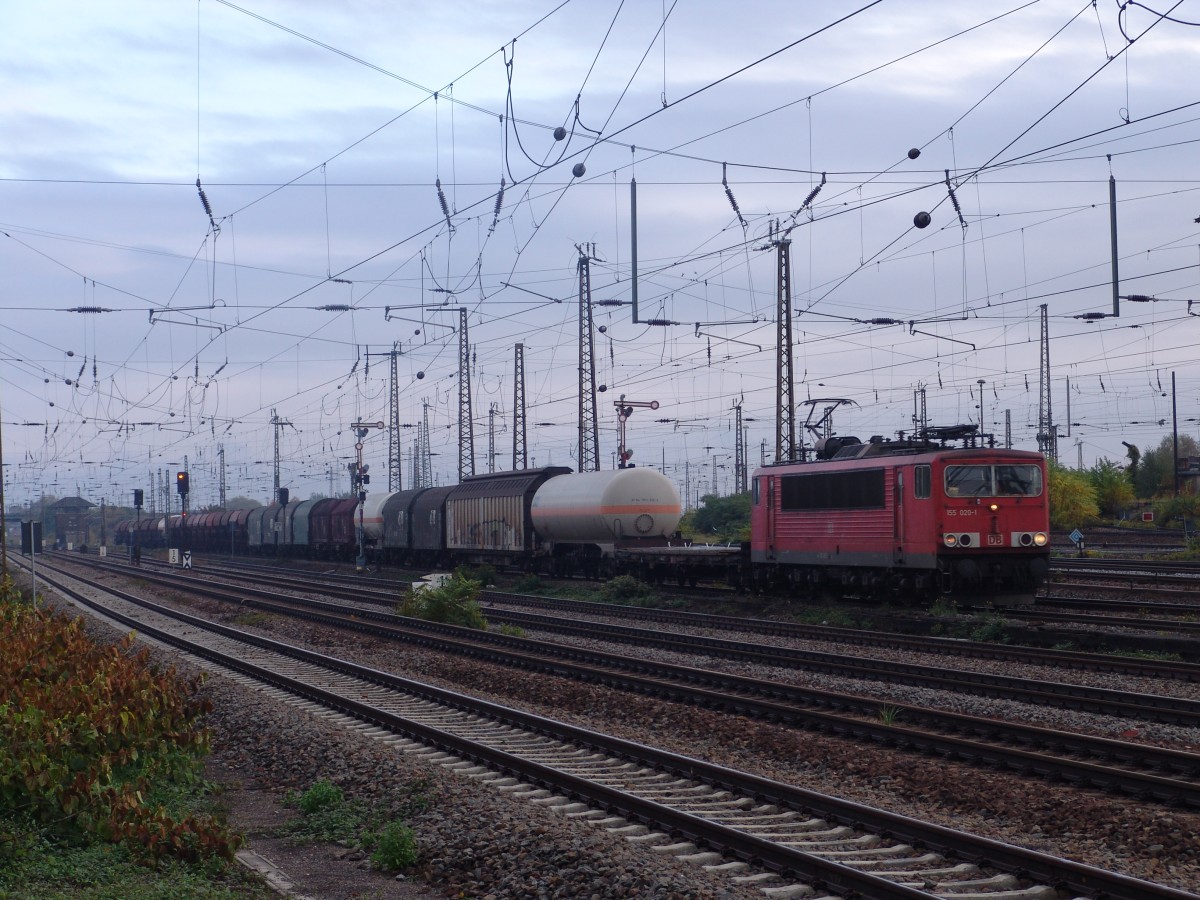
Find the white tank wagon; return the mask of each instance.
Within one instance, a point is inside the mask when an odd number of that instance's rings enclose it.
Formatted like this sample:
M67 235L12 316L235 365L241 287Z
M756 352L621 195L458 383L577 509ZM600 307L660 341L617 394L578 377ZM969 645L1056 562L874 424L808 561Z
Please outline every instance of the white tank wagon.
M679 495L671 481L660 472L646 467L570 474L549 479L536 491L530 508L533 526L542 541L555 544L589 544L597 546L604 555L611 555L615 546L646 541L663 542L676 532L682 513Z
M376 544L382 542L384 526L383 506L393 494L381 492L373 494L368 494L362 505L362 524L364 540ZM358 520L357 512L354 517L356 525Z

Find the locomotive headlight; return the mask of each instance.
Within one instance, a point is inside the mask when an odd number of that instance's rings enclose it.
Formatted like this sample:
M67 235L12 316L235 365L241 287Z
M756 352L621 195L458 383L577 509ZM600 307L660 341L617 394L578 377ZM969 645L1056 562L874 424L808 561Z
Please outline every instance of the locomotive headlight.
M993 503L989 505L992 512L996 512L999 508L999 506L997 503Z
M955 547L958 543L957 535L949 533L945 533L943 537L944 544L948 547Z
M1047 534L1043 532L1039 532L1034 535L1034 544L1039 547L1047 546L1049 538Z

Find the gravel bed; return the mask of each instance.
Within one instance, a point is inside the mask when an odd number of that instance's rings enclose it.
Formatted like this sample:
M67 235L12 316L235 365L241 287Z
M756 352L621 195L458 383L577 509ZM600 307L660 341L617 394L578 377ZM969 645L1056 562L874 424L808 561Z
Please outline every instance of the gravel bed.
M205 687L216 708L207 721L213 730L214 760L230 772L276 791L288 788L303 790L322 778L338 784L349 796L402 808L405 793L416 787L431 804L409 821L418 837L420 861L405 877L420 879L446 896L489 898L572 897L711 898L762 898L762 893L668 856L653 854L603 830L502 793L353 732L340 729L291 706L281 704L223 678L212 678ZM375 897L388 876L379 873Z
M668 624L653 623L642 626L682 634L738 640L749 643L834 654L841 656L891 660L906 664L1011 676L1017 674L1042 680L1200 700L1200 682L1195 682L1083 670L1064 666L1032 664L939 652L922 653L908 648L891 648L862 645L847 641L796 638L780 635L765 635L672 623ZM576 616L574 620L638 627L638 623L625 616L588 616ZM485 616L489 609L529 612L528 608L517 605L488 604L484 608ZM546 632L547 639L565 642L564 636Z
M1200 700L1200 682L1187 682L1178 680L1089 671L1053 665L1036 665L933 652L921 653L910 649L867 646L846 642L793 638L780 635L765 635L672 623L668 625L652 624L647 627L681 634L739 640L749 643L834 654L840 656L890 660L907 664L1011 676L1015 674L1048 682L1059 682L1131 692ZM526 629L527 637L588 648L588 639ZM620 615L607 616L589 614L575 616L573 620L638 627L636 620ZM483 606L484 613L491 609L527 612L529 607L489 602ZM611 645L601 643L594 646L613 652L635 653L634 645L618 643ZM337 600L343 603L377 611L385 609L377 603ZM314 593L285 588L276 588L281 594L309 598ZM684 655L682 664L696 664L696 657ZM848 685L869 684L860 679L844 679ZM827 687L821 689L855 691L851 688ZM708 657L702 657L706 666L713 663ZM563 613L547 612L567 618ZM894 696L880 698L895 701ZM901 702L919 703L916 699ZM784 667L783 672L796 671Z
M230 818L262 819L264 805L277 807L287 790L303 791L321 779L336 783L348 796L402 812L415 792L428 801L427 808L408 819L418 839L418 865L398 877L372 871L364 855L341 847L317 846L288 850L282 841L267 841L286 858L284 871L300 895L345 898L369 896L377 898L475 897L487 900L572 897L587 898L627 897L651 900L743 900L764 897L761 891L664 854L650 852L604 830L512 796L344 728L219 675L209 675L201 691L214 705L205 722L213 735L207 775L256 810L231 808ZM156 648L151 652L162 665L172 665L186 678L202 671L172 651ZM104 624L90 626L100 640L113 640L114 632Z
M637 646L623 643L617 644L570 635L528 631L527 637L595 651L619 653L657 662L687 666L817 690L851 694L878 699L881 704L903 704L928 707L955 713L1016 722L1196 752L1200 745L1200 728L1188 727L1034 704L877 680L835 675L790 667L774 667L753 663ZM1134 690L1119 676L1111 676L1097 685L1116 690ZM995 674L1029 676L1028 667L1009 663ZM917 661L913 657L890 652L871 657L910 663ZM944 656L940 662L943 670L949 667ZM802 649L833 650L806 645ZM960 660L954 659L952 665L956 669Z
M867 646L845 641L793 638L781 635L766 635L673 623L668 624L652 623L642 627L688 635L739 640L747 643L833 654L840 656L890 660L906 664L1010 676L1017 674L1047 682L1059 682L1128 692L1153 694L1200 701L1200 682L1090 671L1055 665L1036 665L935 652L921 653L910 649ZM590 639L527 629L526 636L586 648ZM574 616L573 620L639 627L636 618L618 615L607 616L590 614ZM631 644L617 643L607 646L602 642L595 647L612 652L636 652ZM528 611L528 607L489 603L483 606L485 615L489 609L499 610ZM285 590L280 592L298 596L312 596L311 592ZM363 608L379 611L384 608L376 603L362 603ZM696 656L682 655L683 664L695 664ZM846 679L847 684L863 684L862 679ZM854 691L850 688L828 687L823 689ZM564 618L573 618L563 613L547 612ZM715 664L707 657L703 657L703 665ZM1088 626L1079 625L1078 630L1089 630ZM976 714L986 715L994 713L985 711ZM812 687L822 687L813 681ZM339 601L353 605L353 601ZM1095 733L1109 733L1103 729ZM1187 736L1176 739L1187 741Z
M765 723L427 651L357 635L350 639L290 620L271 620L263 633L501 703L818 791L1191 891L1200 890L1200 849L1193 836L1200 832L1200 812L1169 810L1157 805L937 759Z
M1200 832L1200 813L1176 810L1023 777L806 732L436 653L358 635L341 635L310 624L273 617L250 630L520 708L849 799L1191 891L1200 890L1200 850L1193 836ZM282 775L320 757L295 733L282 742L266 740L272 749L255 748L246 759L282 754L278 770ZM237 614L224 603L201 601L188 605L200 614L229 621ZM1081 731L1089 714L1054 711L1058 726ZM249 734L229 728L231 747L264 730L254 716L248 719ZM998 702L932 692L922 703ZM517 803L517 814L505 802L505 815L538 819L550 814ZM1022 719L1047 712L1042 708L1013 704L1012 714ZM649 855L636 850L635 872L649 872ZM905 702L912 702L914 689L901 687ZM1103 733L1129 726L1110 722ZM947 657L938 655L932 663L947 666ZM495 827L482 829L496 840ZM496 896L537 896L519 892ZM1018 668L1009 662L1009 675Z

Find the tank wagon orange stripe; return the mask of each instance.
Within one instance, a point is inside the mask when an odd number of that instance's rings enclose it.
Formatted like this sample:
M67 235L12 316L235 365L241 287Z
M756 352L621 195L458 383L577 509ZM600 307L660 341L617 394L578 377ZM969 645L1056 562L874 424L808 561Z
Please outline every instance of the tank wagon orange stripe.
M650 505L635 505L614 505L598 507L555 508L548 510L535 508L531 511L534 516L543 515L567 516L604 515L616 515L632 513L679 513L680 506L672 504Z

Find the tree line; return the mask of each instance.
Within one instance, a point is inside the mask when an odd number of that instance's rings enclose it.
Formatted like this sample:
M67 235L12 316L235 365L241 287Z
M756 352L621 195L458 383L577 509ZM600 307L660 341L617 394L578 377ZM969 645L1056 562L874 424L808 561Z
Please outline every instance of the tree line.
M1121 520L1144 511L1152 511L1156 524L1182 526L1195 521L1200 511L1200 497L1196 493L1196 476L1180 476L1177 496L1174 440L1171 435L1164 436L1158 446L1143 453L1135 445L1127 444L1126 465L1102 457L1091 468L1082 471L1072 470L1051 462L1049 468L1049 494L1052 529L1065 530L1102 520ZM1178 456L1181 461L1200 456L1200 444L1190 436L1180 434Z

